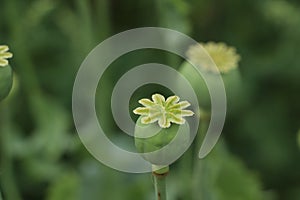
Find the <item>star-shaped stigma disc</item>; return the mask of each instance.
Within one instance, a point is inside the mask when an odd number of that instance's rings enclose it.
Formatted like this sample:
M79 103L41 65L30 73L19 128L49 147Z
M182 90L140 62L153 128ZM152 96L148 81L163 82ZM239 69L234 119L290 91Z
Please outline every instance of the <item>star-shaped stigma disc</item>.
M155 94L153 95L152 96L152 101L149 99L143 99L139 100L139 103L145 107L139 107L137 108L133 111L134 113L142 116L141 121L144 124L149 124L158 121L159 126L162 128L169 128L171 125L171 123L179 124L183 124L186 122L185 121L184 117L191 116L195 113L190 110L183 110L191 105L188 101L183 101L179 102L180 98L177 96L171 96L166 99L163 95L159 94Z

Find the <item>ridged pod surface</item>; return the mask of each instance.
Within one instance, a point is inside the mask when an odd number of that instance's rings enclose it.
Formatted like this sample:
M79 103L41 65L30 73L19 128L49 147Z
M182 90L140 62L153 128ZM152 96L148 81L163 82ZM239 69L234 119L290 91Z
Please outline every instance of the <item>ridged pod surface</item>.
M9 93L12 87L13 77L13 75L11 67L8 65L4 67L0 67L0 101L2 101Z

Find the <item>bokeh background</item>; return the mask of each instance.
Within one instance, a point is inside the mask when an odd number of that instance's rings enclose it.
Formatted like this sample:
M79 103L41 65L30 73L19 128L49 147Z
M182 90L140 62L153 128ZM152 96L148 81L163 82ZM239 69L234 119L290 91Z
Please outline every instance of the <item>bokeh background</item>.
M300 47L300 2L296 0L159 0L32 0L0 0L0 44L8 44L15 57L9 61L15 72L14 87L9 97L0 104L0 168L1 192L4 200L52 200L109 199L113 200L128 199L154 199L151 174L128 174L116 171L101 164L90 155L80 142L73 124L71 106L72 88L76 73L87 53L100 42L112 35L128 29L147 26L157 26L170 28L183 32L200 42L221 41L235 47L242 58L239 68L242 79L242 88L228 106L227 117L222 137L213 152L203 160L197 160L197 148L195 143L176 164L172 165L168 181L168 192L170 199L184 200L188 199L197 200L300 200L300 155L298 130L300 129ZM123 73L136 65L149 62L156 62L168 64L177 68L182 61L175 56L158 50L133 52L120 58L107 70L106 75L99 83L101 94L97 94L97 110L103 117L101 122L110 133L109 138L121 145L127 142L121 135L114 123L108 106L113 85ZM146 86L136 91L136 97L147 96L156 91L166 94L167 90L158 86Z

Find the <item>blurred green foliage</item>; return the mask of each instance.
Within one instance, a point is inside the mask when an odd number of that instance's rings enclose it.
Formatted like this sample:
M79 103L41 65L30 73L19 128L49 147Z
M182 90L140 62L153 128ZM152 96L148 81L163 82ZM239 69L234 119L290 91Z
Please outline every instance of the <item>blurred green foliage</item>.
M152 199L152 182L149 174L137 175L121 173L100 164L88 153L80 142L72 122L71 101L72 87L76 72L88 52L100 42L111 35L128 29L145 26L159 26L171 28L187 34L199 41L222 41L236 47L242 58L240 69L244 89L242 95L237 95L229 104L223 139L209 156L203 160L196 159L198 149L196 142L172 168L168 181L168 191L170 199L191 199L218 200L237 199L256 200L260 199L295 200L300 199L300 153L297 144L297 133L300 122L300 83L299 79L300 69L300 2L296 0L229 0L225 1L211 0L167 0L161 1L109 0L23 0L1 0L0 13L0 43L9 45L14 57L10 62L15 74L13 90L8 98L0 103L0 176L1 192L4 200L39 199L53 200L100 199ZM99 100L98 112L105 113L104 123L112 138L119 138L118 129L113 121L109 108L110 96L113 85L121 75L135 65L150 62L158 62L172 65L175 69L182 63L176 56L160 51L148 50L126 55L118 59L106 73L105 77L98 83L102 93L97 96ZM156 85L140 91L135 94L136 98L150 96L152 92L169 93ZM231 109L237 102L240 108L236 110ZM123 144L123 138L117 140Z

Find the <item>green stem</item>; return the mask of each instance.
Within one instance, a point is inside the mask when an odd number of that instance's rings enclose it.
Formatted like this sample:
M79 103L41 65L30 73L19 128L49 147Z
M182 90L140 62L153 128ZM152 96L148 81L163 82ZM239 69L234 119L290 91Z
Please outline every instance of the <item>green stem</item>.
M9 110L8 105L3 105L6 107L1 107L0 114L1 112L0 120L1 118L0 137L0 164L1 178L0 180L3 191L3 193L6 199L21 200L21 195L15 179L13 168L13 158L9 149L11 148L10 146L10 142L12 141L11 137L10 122ZM0 200L1 200L1 193L0 195Z
M169 166L162 166L152 165L152 172L154 179L155 192L156 200L165 200L167 199L166 184L166 177L168 174L169 170Z
M91 12L92 14L91 8L91 4L87 1L77 0L76 3L77 8L79 13L80 18L77 19L81 22L82 29L80 29L83 43L82 41L80 48L80 49L83 54L87 54L90 51L94 44L94 37L93 32L94 34L93 27L92 17Z
M16 64L16 71L19 72L22 82L22 86L28 97L34 96L39 94L40 92L39 82L37 76L34 66L30 57L28 46L29 41L27 40L27 36L28 32L24 26L24 21L21 14L23 10L20 8L19 1L15 0L6 0L6 15L10 17L7 18L9 27L10 35L12 39L11 41L12 45L12 51L14 54L14 61Z
M197 159L194 164L193 177L193 199L199 199L203 200L210 199L209 193L207 189L208 181L206 177L208 176L209 170L207 167L207 163L205 159L201 160ZM210 113L205 112L201 110L201 117L202 119L200 124L199 125L199 130L198 135L196 139L196 149L200 149L201 146L210 122Z
M153 173L154 180L155 192L156 200L165 200L167 199L166 188L166 179L167 173L163 174L158 174L154 172Z

